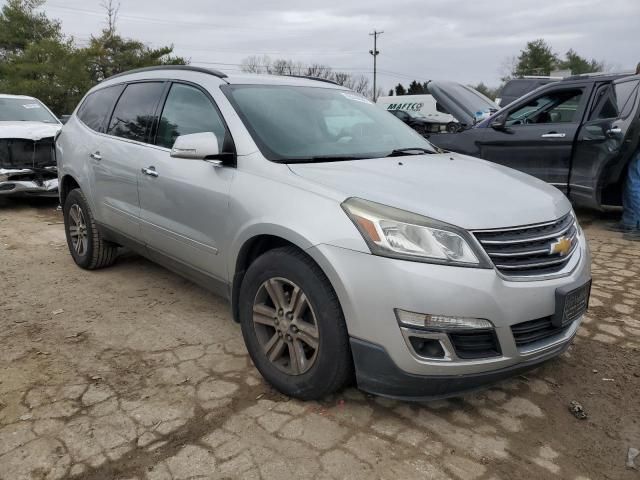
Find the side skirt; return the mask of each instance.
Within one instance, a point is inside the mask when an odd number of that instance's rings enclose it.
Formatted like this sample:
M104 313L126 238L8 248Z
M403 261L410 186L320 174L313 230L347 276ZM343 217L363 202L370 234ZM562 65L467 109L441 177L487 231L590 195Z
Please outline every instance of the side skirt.
M98 224L98 227L105 239L127 248L155 263L189 280L207 290L228 300L230 299L230 285L226 282L185 264L159 251L149 247L140 241L102 224Z

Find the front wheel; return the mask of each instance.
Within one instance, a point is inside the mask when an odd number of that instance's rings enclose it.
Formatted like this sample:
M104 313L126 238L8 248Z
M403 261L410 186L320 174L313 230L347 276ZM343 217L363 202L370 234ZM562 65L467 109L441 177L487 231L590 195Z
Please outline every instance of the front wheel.
M267 381L284 394L305 400L321 398L342 388L351 377L353 369L347 331L341 309L336 295L327 278L317 265L304 253L292 247L286 247L268 251L250 265L242 284L240 294L240 319L243 336L253 363Z

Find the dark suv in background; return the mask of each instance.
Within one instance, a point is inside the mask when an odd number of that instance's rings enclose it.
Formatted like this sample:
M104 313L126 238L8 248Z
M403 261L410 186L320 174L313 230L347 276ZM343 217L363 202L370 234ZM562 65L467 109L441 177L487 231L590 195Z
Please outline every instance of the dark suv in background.
M574 205L602 210L607 207L621 205L621 195L628 164L640 143L640 76L625 74L593 74L570 77L541 87L494 113L487 118L458 133L429 135L429 141L441 148L478 157L528 173L555 186L567 195ZM444 96L437 100L454 114L455 105L446 104Z

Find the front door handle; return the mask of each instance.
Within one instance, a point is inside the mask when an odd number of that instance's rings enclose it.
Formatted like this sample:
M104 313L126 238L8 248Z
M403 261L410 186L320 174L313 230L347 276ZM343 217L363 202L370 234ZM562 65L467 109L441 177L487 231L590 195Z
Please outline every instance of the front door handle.
M102 160L102 157L99 151L97 151L88 155L93 159L98 161Z
M541 138L565 138L567 134L563 133L549 132L551 133L548 133L541 135Z
M150 167L142 168L141 171L142 173L149 176L154 177L158 177L159 175L154 166L148 166Z
M606 133L608 135L613 136L622 134L622 131L620 127L612 127L612 128L607 130Z

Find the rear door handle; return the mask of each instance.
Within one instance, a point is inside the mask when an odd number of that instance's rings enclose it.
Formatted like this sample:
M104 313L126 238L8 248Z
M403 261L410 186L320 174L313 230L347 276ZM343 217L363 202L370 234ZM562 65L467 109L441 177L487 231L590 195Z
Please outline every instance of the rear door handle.
M99 151L97 151L95 152L90 154L89 156L93 159L97 161L101 161L102 159L102 157Z
M154 166L148 166L150 167L142 168L141 171L142 173L149 176L153 177L157 177L160 175L156 171Z
M548 133L541 135L541 138L565 138L567 134L563 133L549 132L551 133Z

